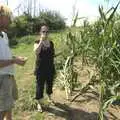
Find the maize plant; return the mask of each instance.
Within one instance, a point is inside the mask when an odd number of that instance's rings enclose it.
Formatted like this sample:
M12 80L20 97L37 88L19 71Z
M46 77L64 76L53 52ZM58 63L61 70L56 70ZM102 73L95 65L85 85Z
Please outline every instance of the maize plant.
M89 27L89 25L87 25L88 27L83 26L83 32L81 32L82 40L81 44L80 46L82 47L81 52L82 57L87 58L87 60L88 60L96 65L96 70L97 70L99 74L100 90L100 95L99 99L100 105L98 120L104 120L104 115L105 111L109 105L111 103L115 100L119 100L120 96L118 95L118 91L117 91L120 86L119 80L120 76L120 46L119 41L115 36L115 29L114 29L116 22L114 18L116 11L120 3L120 0L114 9L114 7L111 8L106 12L105 13L102 6L99 6L100 19L90 28ZM86 30L86 28L89 28L89 29ZM84 47L81 46L83 45Z
M89 51L90 42L91 39L88 38L90 30L91 32L91 27L87 21L84 21L84 25L82 29L79 29L79 31L74 30L74 32L71 28L67 34L67 39L64 39L66 45L68 50L67 52L68 52L65 62L64 67L63 65L63 70L60 72L61 76L60 80L59 78L60 83L64 86L66 93L67 100L69 97L69 96L72 92L73 89L74 91L75 85L77 82L77 78L78 74L74 69L74 60L76 56L81 56L82 60L82 67L84 64L88 64L88 60L86 56L87 56L87 51ZM89 82L88 85L84 86L82 91L84 91L88 90L88 89L91 84L91 80L89 85ZM77 14L75 18L74 26L75 26L77 17Z
M101 15L100 21L102 25L101 28L102 28L102 32L99 36L101 41L100 40L98 51L99 51L97 56L96 63L97 61L97 66L95 66L99 69L100 79L100 104L99 115L98 119L100 120L104 120L104 114L106 101L108 104L108 102L111 97L112 96L116 96L116 94L113 94L112 90L111 89L113 86L115 82L115 84L117 83L118 85L118 80L120 76L119 65L119 61L118 56L120 53L117 51L119 50L118 46L117 41L114 37L114 30L113 30L115 22L113 18L114 18L114 16L119 4L120 4L120 0L115 8L112 8L105 13L103 10L103 6L99 7L100 17ZM107 14L111 11L112 11L110 15L107 18Z
M69 95L71 94L73 87L72 89L73 83L72 79L73 75L72 64L72 60L73 58L74 57L70 56L66 58L68 59L65 61L65 64L63 68L63 71L60 72L62 77L62 79L61 79L63 83L65 90L66 94L66 98L69 99Z
M119 92L120 82L119 83L120 77L120 41L116 35L115 27L117 23L115 19L115 14L118 7L120 3L120 0L116 6L109 9L108 11L104 12L104 10L102 6L99 6L99 10L100 16L99 20L92 25L88 25L90 24L86 22L85 21L83 26L78 32L78 34L74 32L72 36L69 33L69 38L73 38L71 40L75 39L73 40L75 41L68 41L70 48L74 48L75 49L71 49L74 56L75 55L79 55L82 57L83 61L83 63L92 64L94 64L98 73L99 77L100 88L99 89L99 100L100 104L98 120L104 120L104 114L106 110L110 104L117 100L120 100ZM79 33L79 37L78 35Z
M76 31L72 32L72 29L67 35L66 44L68 48L69 53L65 63L63 71L61 72L61 76L63 76L64 86L66 90L67 99L69 97L69 93L71 93L72 89L73 83L72 79L74 75L74 67L73 62L74 64L74 58L77 56L81 56L82 60L82 63L89 65L89 64L93 64L96 66L96 70L98 74L99 78L99 103L100 103L98 120L104 120L105 111L106 111L109 105L115 101L120 100L119 92L120 84L120 41L117 36L115 26L119 25L116 20L115 18L115 14L118 7L120 3L120 0L116 6L111 8L107 11L105 12L102 6L99 6L100 19L91 25L86 21L85 21L83 26L79 29ZM88 84L86 88L82 88L84 92L88 89L90 84ZM77 16L78 18L78 12L75 19L74 25L75 27ZM92 84L93 86L94 88L94 84Z
M114 36L116 36L116 32L114 29L116 22L114 18L116 11L120 3L120 0L114 9L114 7L111 8L106 12L105 13L102 6L99 6L100 19L97 22L90 26L89 24L84 23L84 25L81 31L80 30L81 37L81 41L79 45L81 47L79 50L79 56L80 54L83 59L83 62L87 60L89 64L90 63L94 63L99 74L100 90L100 95L99 99L100 105L98 120L104 120L104 115L105 111L109 105L111 103L116 100L119 100L120 97L117 90L120 86L119 80L120 76L120 47L119 40Z
M66 93L66 98L69 99L69 95L70 96L72 92L75 87L75 85L77 81L77 74L75 70L74 69L74 59L76 55L77 49L75 47L75 38L70 31L67 35L67 38L65 42L68 48L69 53L67 57L66 56L65 60L66 58L65 63L63 66L63 70L60 72L61 78L59 80L61 84L62 84L65 89Z

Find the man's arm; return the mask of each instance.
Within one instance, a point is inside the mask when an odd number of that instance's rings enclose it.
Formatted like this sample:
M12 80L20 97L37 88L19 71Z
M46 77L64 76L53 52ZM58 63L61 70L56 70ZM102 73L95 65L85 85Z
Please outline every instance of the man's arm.
M23 66L27 60L27 58L19 57L15 57L17 58L14 58L10 60L0 60L0 68L3 68L13 64L15 64Z
M6 67L15 63L15 60L13 59L9 60L0 60L0 68Z

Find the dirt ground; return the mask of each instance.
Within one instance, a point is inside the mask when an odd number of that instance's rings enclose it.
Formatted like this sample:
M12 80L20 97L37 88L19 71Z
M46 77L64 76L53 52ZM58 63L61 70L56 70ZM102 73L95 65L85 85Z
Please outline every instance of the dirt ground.
M56 103L55 104L55 105L48 106L50 107L45 110L45 120L97 120L98 116L99 109L99 105L98 94L92 91L90 91L80 96L73 102L72 103L67 100L66 101L65 91L58 89L60 88L56 88L54 89L53 98ZM111 105L108 109L106 113L105 114L105 120L120 120L120 106L115 106ZM85 84L87 83L90 75L88 75L88 67L86 71L85 69L79 73L80 75L80 80ZM73 96L70 97L73 97L77 92L78 94L78 91L74 91L76 92L73 92Z
M57 89L56 89L53 97L55 101L55 105L51 105L47 108L44 109L45 115L45 120L97 120L99 107L98 97L92 93L87 93L83 96L78 97L73 103L68 102L65 97L65 92L61 90ZM120 106L111 106L106 113L106 115L105 120L120 120Z

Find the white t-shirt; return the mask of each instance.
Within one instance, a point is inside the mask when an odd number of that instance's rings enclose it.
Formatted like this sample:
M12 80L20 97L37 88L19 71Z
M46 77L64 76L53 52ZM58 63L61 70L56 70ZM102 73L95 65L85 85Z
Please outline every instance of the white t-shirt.
M8 38L6 33L4 32L2 32L3 36L3 39L0 35L0 60L7 60L12 59L12 54L10 49L9 46ZM2 68L0 68L0 75L9 74L13 75L14 73L14 65L9 65L9 66Z

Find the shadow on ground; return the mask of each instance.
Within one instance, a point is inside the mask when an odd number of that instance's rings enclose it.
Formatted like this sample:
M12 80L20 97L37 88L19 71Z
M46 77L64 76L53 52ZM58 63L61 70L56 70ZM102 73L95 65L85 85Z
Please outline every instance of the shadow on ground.
M97 120L98 118L98 113L94 112L90 113L84 111L80 109L72 108L66 105L67 104L55 103L55 106L51 106L43 108L45 111L55 115L56 116L58 116L64 118L66 120ZM104 120L108 120L106 117Z

